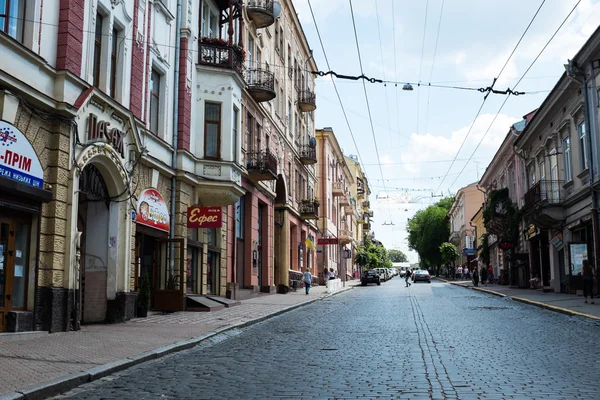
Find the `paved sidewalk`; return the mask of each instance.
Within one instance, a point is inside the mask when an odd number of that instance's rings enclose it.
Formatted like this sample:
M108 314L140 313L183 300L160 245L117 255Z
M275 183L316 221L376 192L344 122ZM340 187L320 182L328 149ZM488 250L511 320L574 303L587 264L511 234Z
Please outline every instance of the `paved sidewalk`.
M453 281L440 278L435 278L447 283L484 292L503 297L508 297L514 300L570 315L577 315L592 319L600 320L600 298L595 304L591 304L588 298L588 304L584 304L584 297L570 294L549 292L545 293L539 290L512 288L508 286L493 284L480 285L474 288L472 281Z
M290 310L349 290L361 281L348 281L345 288L333 294L328 294L324 285L311 288L310 294L306 295L303 289L283 295L278 294L268 295L242 301L241 305L212 312L179 312L167 314L158 313L118 324L87 325L77 332L25 335L0 335L0 399L29 399L44 398L63 390L68 389L142 362L174 352L192 347L216 334L235 328L240 328Z

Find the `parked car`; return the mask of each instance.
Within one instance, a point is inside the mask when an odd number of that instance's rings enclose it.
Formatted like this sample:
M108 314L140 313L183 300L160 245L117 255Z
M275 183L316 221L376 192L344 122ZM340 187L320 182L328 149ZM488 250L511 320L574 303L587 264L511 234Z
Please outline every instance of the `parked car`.
M385 268L375 268L377 271L380 277L380 280L383 282L387 281L389 278L387 271Z
M413 282L424 281L428 283L431 283L431 277L428 271L426 270L417 270L412 272L412 278Z
M380 286L381 282L380 277L378 271L374 269L370 269L372 270L368 270L364 271L361 277L361 282L362 286L366 286L369 283L375 283Z
M399 275L400 277L404 277L406 273L407 267L400 267Z

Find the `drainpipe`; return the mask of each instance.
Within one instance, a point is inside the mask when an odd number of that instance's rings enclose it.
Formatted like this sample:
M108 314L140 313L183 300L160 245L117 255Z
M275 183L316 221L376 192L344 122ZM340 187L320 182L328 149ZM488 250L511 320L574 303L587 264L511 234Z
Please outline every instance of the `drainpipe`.
M181 26L181 16L182 0L177 0L176 23L176 35L175 54L174 83L173 116L173 149L172 162L173 174L171 182L171 211L170 237L172 240L175 236L176 194L176 181L177 159L178 137L178 113L179 83ZM171 243L170 261L169 259L171 271L173 272L175 262L174 243ZM183 276L179 278L183 281Z

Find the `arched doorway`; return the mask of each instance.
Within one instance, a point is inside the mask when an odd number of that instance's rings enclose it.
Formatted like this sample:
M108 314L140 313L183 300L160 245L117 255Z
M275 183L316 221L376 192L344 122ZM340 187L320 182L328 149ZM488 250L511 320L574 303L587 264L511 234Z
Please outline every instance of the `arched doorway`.
M288 254L289 242L289 222L287 212L287 189L285 179L281 174L279 174L276 183L276 195L274 203L275 210L274 215L275 220L274 225L274 275L278 293L286 293L288 289L288 280L289 258Z
M106 319L107 301L107 288L109 257L109 249L116 248L116 238L112 239L109 236L109 229L111 221L111 210L113 214L118 207L111 203L111 199L108 187L102 173L95 164L89 163L82 171L79 177L77 224L77 230L81 233L80 244L80 259L79 280L79 288L76 292L75 320L85 323L101 322Z

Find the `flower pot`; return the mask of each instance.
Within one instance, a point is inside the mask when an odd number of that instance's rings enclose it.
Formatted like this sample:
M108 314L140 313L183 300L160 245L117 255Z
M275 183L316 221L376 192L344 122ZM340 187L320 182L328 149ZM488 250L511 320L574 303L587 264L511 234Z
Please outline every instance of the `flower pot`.
M146 318L148 313L148 307L142 307L138 306L137 309L137 317L142 318Z

